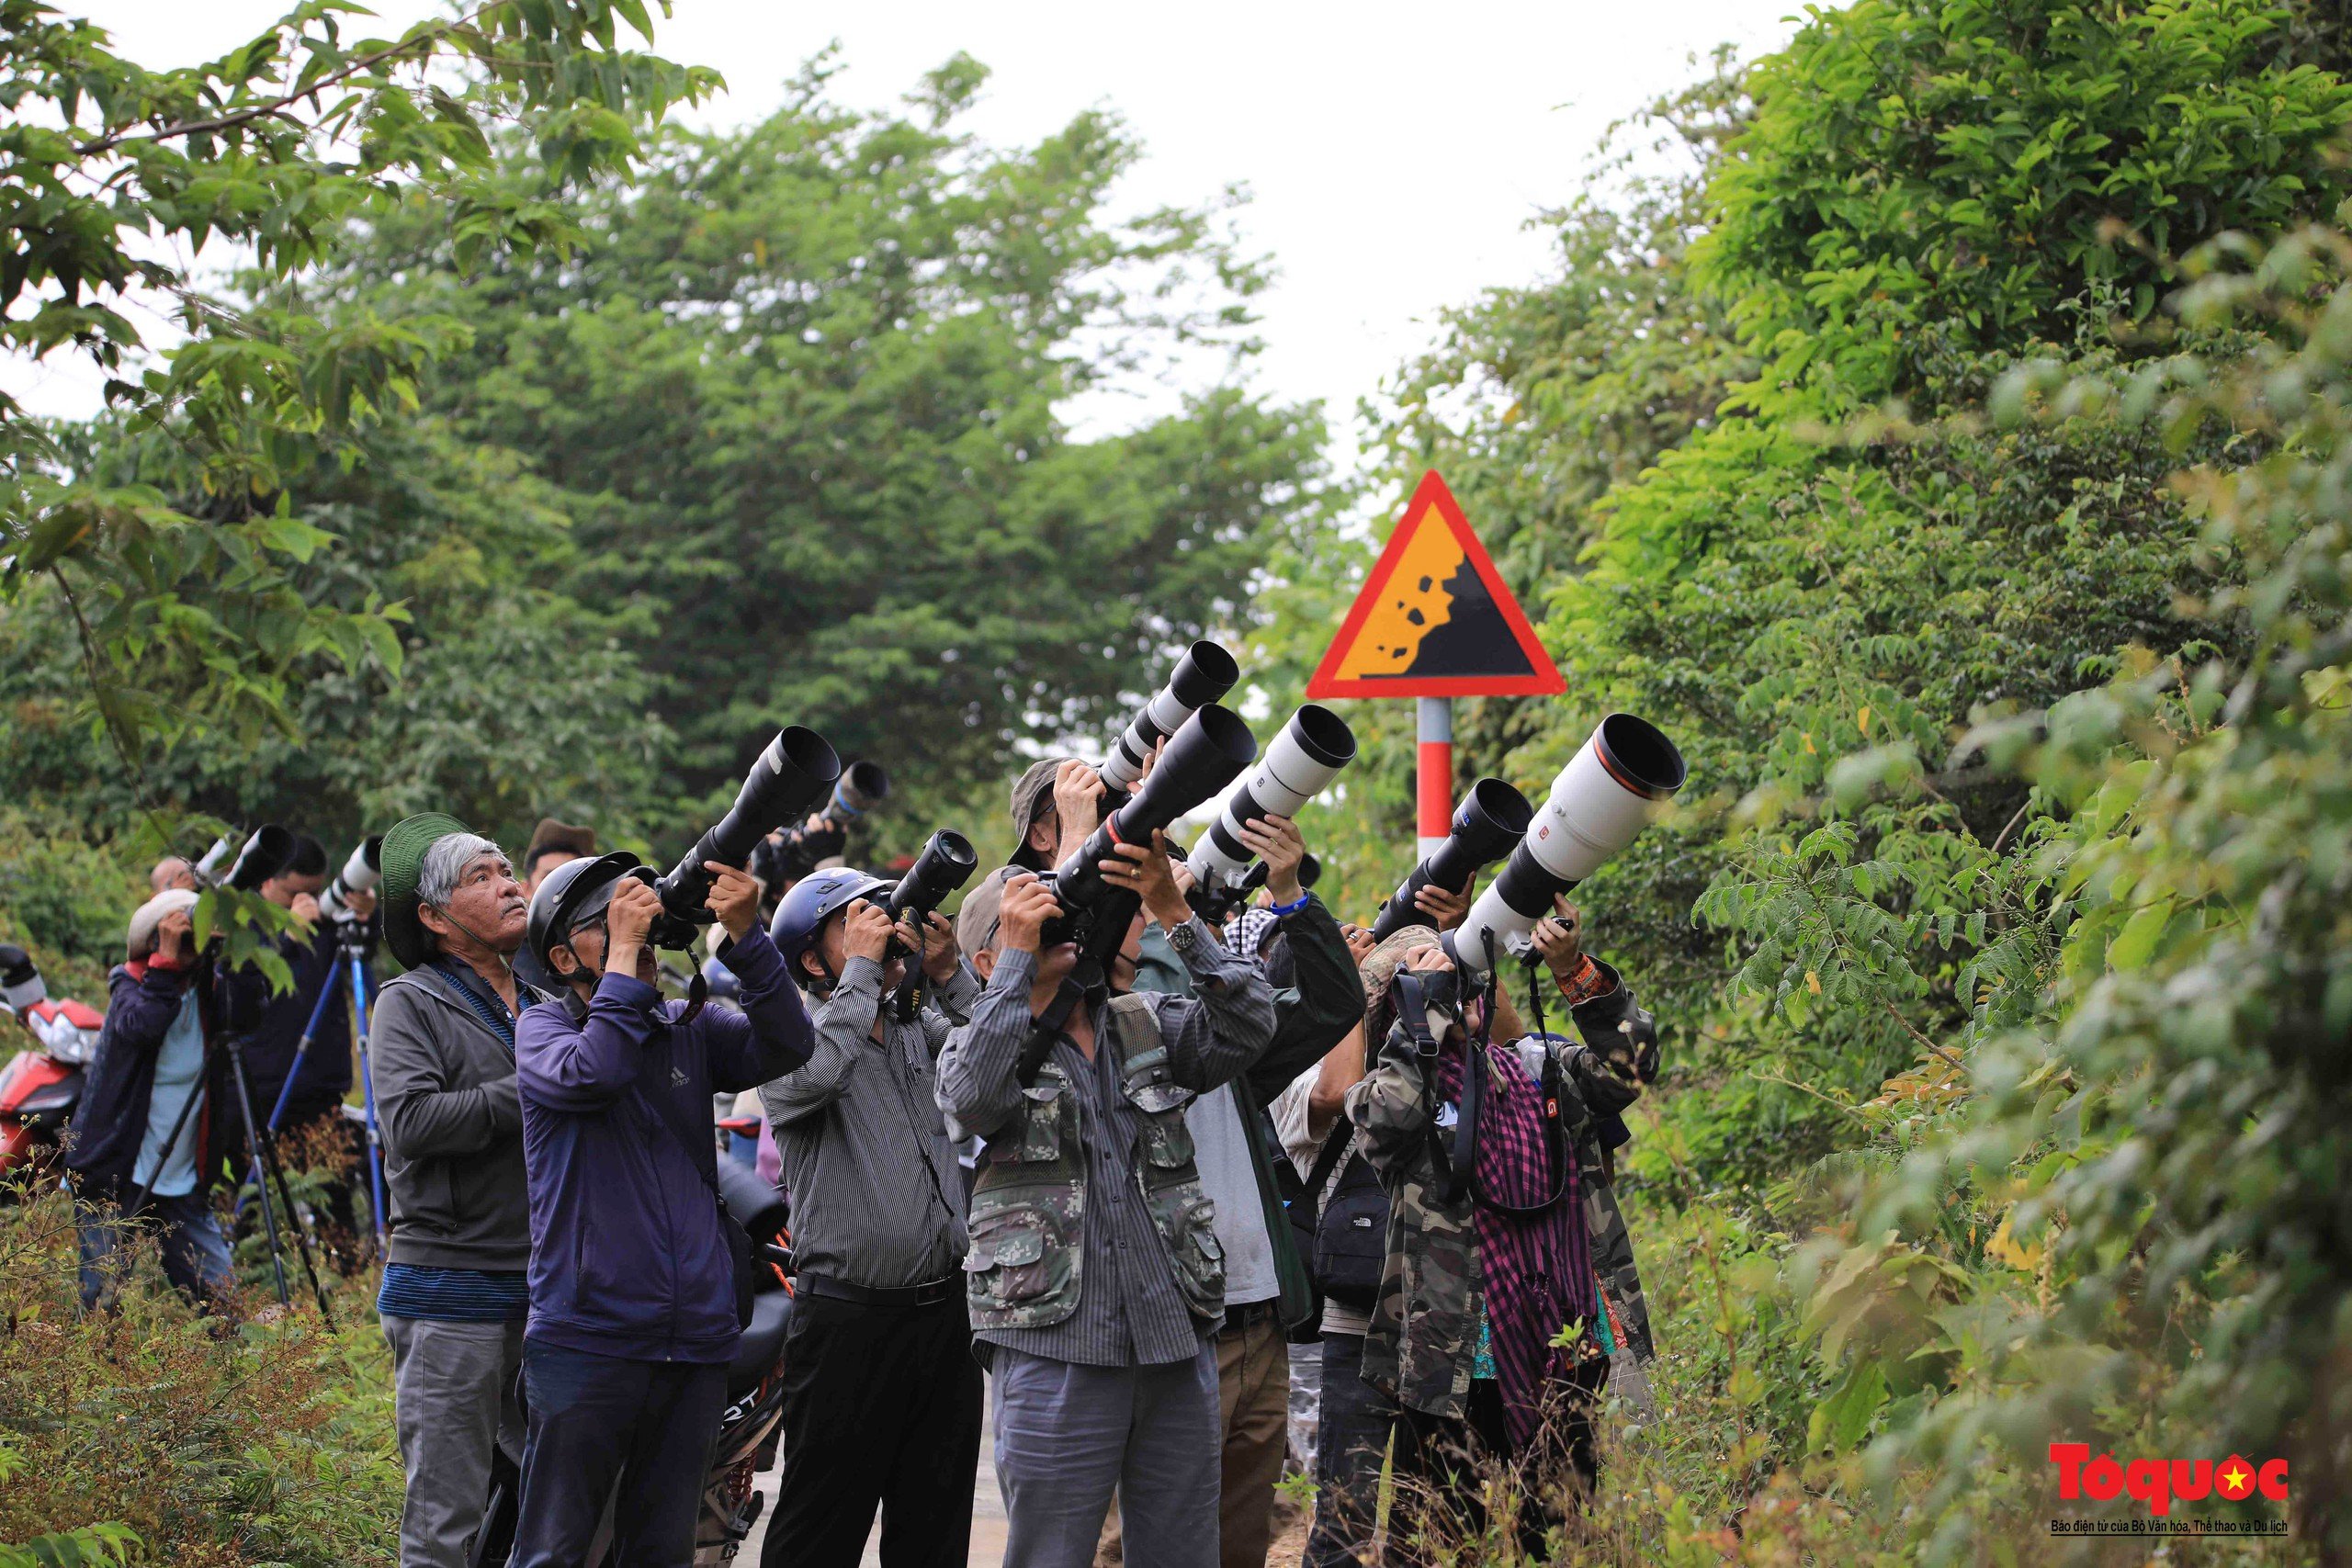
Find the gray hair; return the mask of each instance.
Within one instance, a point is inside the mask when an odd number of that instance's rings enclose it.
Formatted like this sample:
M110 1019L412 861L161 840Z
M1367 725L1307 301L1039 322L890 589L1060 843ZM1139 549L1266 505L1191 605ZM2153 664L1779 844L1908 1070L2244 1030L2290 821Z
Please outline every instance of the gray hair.
M419 868L417 894L420 903L445 910L457 891L465 868L474 859L483 854L505 855L495 842L473 833L451 833L435 840L427 849Z

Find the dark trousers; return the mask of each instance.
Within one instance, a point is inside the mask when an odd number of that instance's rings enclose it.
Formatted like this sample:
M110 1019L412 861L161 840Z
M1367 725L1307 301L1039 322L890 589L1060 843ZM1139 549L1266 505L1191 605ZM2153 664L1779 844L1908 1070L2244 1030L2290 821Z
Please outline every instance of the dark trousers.
M972 1354L967 1313L960 1290L945 1302L921 1307L872 1306L804 1293L797 1300L785 1353L782 1475L762 1561L763 1568L855 1568L879 1508L883 1521L878 1557L885 1568L962 1568L967 1560L983 1404L982 1373Z
M1532 1561L1544 1560L1547 1528L1562 1521L1563 1483L1589 1492L1599 1474L1591 1416L1608 1377L1608 1361L1597 1358L1551 1392L1545 1418L1523 1452L1510 1438L1498 1383L1491 1379L1472 1379L1464 1416L1458 1419L1405 1408L1394 1427L1394 1464L1400 1519L1391 1525L1390 1564L1439 1562L1455 1541L1475 1541L1487 1528L1480 1482L1498 1467L1509 1470L1513 1483L1506 1493L1516 1502L1515 1531L1521 1554ZM1416 1539L1435 1525L1434 1539Z
M615 1502L612 1562L623 1568L691 1568L700 1501L719 1418L726 1406L726 1367L626 1359L564 1348L526 1338L523 1360L527 1426L514 1568L576 1568L585 1561L609 1497Z
M1370 1561L1375 1530L1379 1483L1396 1408L1392 1399L1362 1380L1364 1342L1363 1336L1325 1333L1321 1339L1322 1376L1317 1455L1315 1510L1303 1568L1346 1568Z

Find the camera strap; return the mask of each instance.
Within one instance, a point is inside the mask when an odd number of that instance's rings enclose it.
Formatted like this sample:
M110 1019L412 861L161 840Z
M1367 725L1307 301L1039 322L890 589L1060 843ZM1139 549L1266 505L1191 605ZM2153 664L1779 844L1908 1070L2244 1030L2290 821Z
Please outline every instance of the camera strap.
M1024 1090L1033 1087L1056 1042L1062 1036L1069 1017L1085 994L1072 979L1065 978L1046 1010L1033 1019L1033 1028L1022 1045L1016 1066L1016 1078Z
M1432 1115L1429 1132L1430 1152L1444 1202L1458 1203L1466 1192L1476 1205L1513 1217L1532 1218L1549 1212L1566 1198L1571 1175L1570 1152L1563 1118L1563 1088L1557 1054L1547 1047L1540 1085L1546 1159L1553 1186L1547 1196L1532 1204L1514 1204L1490 1196L1478 1183L1476 1164L1479 1125L1485 1098L1488 1047L1494 997L1499 987L1496 970L1490 969L1487 999L1477 1034L1464 1040L1463 1080L1455 1123L1449 1141ZM1437 1055L1437 1043L1428 1022L1421 980L1408 973L1398 976L1397 1010L1427 1072Z

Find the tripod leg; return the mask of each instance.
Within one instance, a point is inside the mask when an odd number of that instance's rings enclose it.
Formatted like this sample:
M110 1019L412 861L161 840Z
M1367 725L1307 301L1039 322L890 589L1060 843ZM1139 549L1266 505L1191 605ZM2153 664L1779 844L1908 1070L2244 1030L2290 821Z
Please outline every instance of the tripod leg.
M332 1331L334 1321L327 1296L316 1269L308 1232L291 1196L275 1145L266 1145L266 1161L269 1175L295 1233L297 1247L308 1281L311 1287L325 1325ZM267 1210L266 1190L264 1207Z
M370 1186L372 1223L380 1256L387 1243L381 1139L372 1083L368 1040L369 998L363 958L356 953L351 958L353 1004L356 1021L356 1043L362 1087L365 1119L365 1140Z
M319 998L298 1042L296 1052L263 1130L273 1141L279 1134L283 1118L308 1054L343 978L340 968L331 967L321 987ZM258 1147L245 1179L260 1190L264 1173Z
M275 1212L264 1189L261 1208L277 1300L281 1306L290 1306L290 1297L282 1260L282 1247L277 1229ZM239 1050L231 1044L227 1049L231 1075L236 1092L244 1130L250 1145L257 1150L268 1147L261 1140L252 1108L251 1100ZM289 1219L295 1219L289 1206Z

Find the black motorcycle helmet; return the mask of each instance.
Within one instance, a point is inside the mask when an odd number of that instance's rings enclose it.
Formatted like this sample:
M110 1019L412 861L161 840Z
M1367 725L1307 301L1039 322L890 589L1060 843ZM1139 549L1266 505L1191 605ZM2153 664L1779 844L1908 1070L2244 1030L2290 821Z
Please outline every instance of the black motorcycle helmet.
M551 949L566 942L573 931L595 919L608 906L620 880L632 876L651 885L655 874L630 852L616 852L591 859L574 859L550 872L530 901L526 946L549 974L566 979L551 964Z

